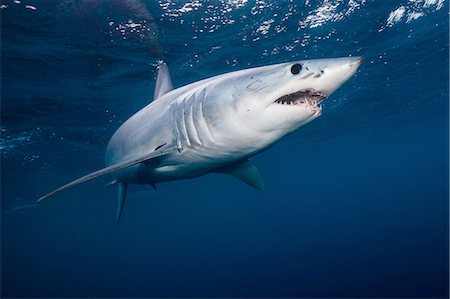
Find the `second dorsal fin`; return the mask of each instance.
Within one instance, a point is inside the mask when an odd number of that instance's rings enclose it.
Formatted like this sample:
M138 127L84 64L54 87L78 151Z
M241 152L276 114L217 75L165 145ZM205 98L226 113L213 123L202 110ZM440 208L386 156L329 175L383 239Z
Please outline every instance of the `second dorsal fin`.
M169 71L166 63L165 62L161 62L158 67L158 72L155 87L153 100L157 100L157 99L173 89L172 81L171 80Z

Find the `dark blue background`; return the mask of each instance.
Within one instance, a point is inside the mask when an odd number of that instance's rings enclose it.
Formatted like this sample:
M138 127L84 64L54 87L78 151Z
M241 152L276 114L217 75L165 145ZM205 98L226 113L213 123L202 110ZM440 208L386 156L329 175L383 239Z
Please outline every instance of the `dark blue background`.
M1 202L2 212L1 297L448 297L448 165L448 63L448 1L299 1L242 2L242 7L223 1L202 1L203 6L186 5L187 0L165 6L166 1L143 3L131 0L97 1L22 1L18 3L2 0L1 71ZM366 60L356 75L328 100L321 117L281 141L278 145L252 159L266 178L267 190L261 193L225 175L210 175L195 179L162 184L156 193L146 186L131 186L121 225L115 225L116 187L103 187L109 178L101 178L65 192L38 206L32 205L40 195L103 165L104 146L118 126L152 99L156 58L163 57L169 66L176 87L214 75L243 68L308 58L336 57L361 54ZM127 24L128 19L146 26L140 32L114 30L117 24ZM390 14L403 7L403 17L389 21ZM267 32L257 28L273 18ZM360 5L352 10L351 3Z

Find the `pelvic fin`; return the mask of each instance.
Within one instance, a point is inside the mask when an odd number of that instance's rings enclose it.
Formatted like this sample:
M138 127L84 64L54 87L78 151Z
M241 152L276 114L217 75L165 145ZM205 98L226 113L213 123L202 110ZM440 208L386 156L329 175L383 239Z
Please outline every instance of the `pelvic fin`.
M123 210L126 197L126 196L128 185L124 183L119 183L118 194L118 201L116 218L116 222L119 223Z

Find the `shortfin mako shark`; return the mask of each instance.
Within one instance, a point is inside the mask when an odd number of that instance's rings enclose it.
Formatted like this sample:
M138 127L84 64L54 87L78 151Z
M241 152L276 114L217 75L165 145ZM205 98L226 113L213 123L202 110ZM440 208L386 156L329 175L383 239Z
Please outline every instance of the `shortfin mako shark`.
M76 185L110 173L115 179L112 183L118 184L118 204L116 222L120 220L129 184L148 184L156 187L155 183L196 177L214 172L229 174L258 189L264 189L264 180L257 168L247 159L268 148L283 137L320 116L322 111L321 103L353 75L364 59L360 57L340 58L297 61L240 70L212 77L175 89L174 90L167 66L163 61L159 65L153 101L124 122L114 134L108 144L105 155L106 167L79 178L39 198L38 202Z

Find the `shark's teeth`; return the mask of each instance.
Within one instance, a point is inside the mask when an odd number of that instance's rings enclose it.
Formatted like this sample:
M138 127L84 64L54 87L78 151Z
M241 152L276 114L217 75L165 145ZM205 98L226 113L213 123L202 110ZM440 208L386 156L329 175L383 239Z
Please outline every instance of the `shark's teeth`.
M302 106L311 110L314 114L319 115L321 114L322 108L321 102L327 97L325 93L321 92L311 89L306 89L294 93L283 96L276 100L275 103L278 104L285 105Z
M276 100L275 103L285 105L302 105L306 104L309 106L313 106L319 108L321 108L317 105L327 97L325 93L311 89L305 89L291 94L285 95Z

